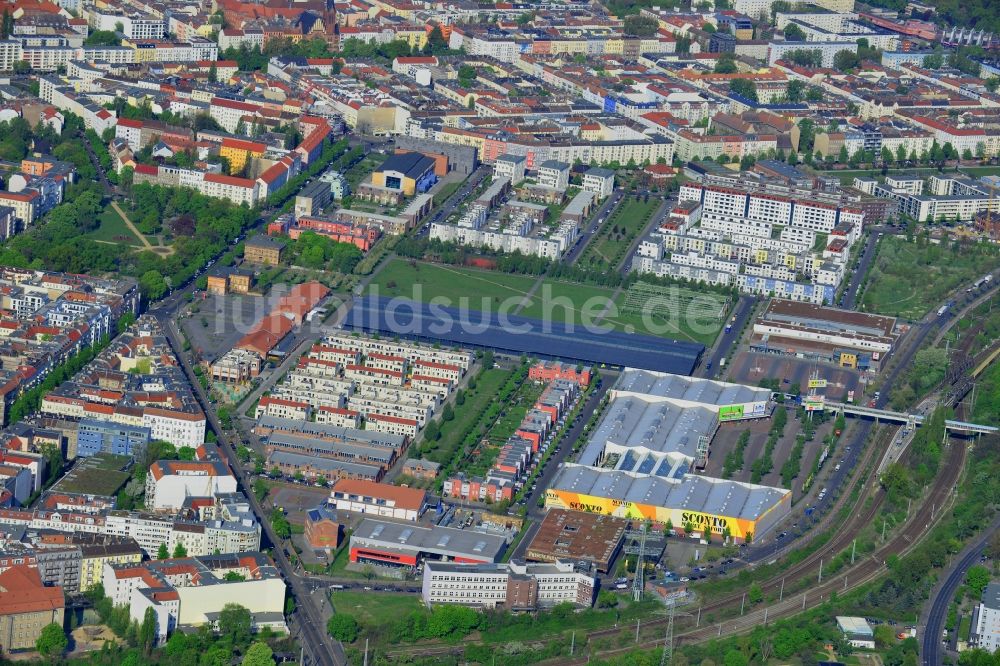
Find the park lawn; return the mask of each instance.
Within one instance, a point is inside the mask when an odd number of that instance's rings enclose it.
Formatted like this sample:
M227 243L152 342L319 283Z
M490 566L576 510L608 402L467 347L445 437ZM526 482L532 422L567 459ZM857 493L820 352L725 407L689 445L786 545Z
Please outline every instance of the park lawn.
M695 329L681 318L678 322L672 322L666 318L655 314L652 315L653 331L648 327L644 321L641 313L622 311L619 304L619 315L615 317L609 317L601 322L621 331L671 339L686 342L695 342L709 346L713 344L719 333L721 326L711 326L711 333Z
M94 240L140 247L142 243L127 226L119 214L108 205L99 217L100 224L97 229L89 233L84 237Z
M592 239L580 260L583 265L605 262L614 268L618 266L632 242L643 231L651 216L658 206L661 199L652 197L645 201L636 197L629 197L622 202L608 220L602 224L596 238ZM615 228L618 233L612 233Z
M359 184L365 180L384 160L386 157L378 154L371 154L366 156L353 166L347 170L344 176L350 186L352 192L356 191Z
M503 412L490 427L468 463L461 467L468 476L485 476L495 461L501 448L520 426L526 414L533 406L543 389L543 385L525 380L509 400Z
M419 596L411 594L346 590L332 590L331 595L331 602L336 612L352 615L361 623L368 626L383 626L405 617L414 611L419 611L423 609Z
M445 203L461 186L463 181L456 181L443 184L437 192L433 195L434 205L439 206Z
M596 286L551 280L544 280L532 295L531 303L516 313L520 316L542 319L546 319L563 324L582 324L585 312L592 323L602 314L614 295L614 290Z
M368 287L368 293L373 293L376 287L379 296L394 297L400 296L425 302L434 297L441 297L448 300L447 305L473 310L489 309L496 312L500 303L506 299L522 297L529 292L536 278L475 269L453 267L422 262L412 262L396 257L379 271ZM513 313L514 307L508 306L506 312ZM420 290L414 289L419 284Z
M445 465L458 453L464 435L488 408L510 375L510 371L497 368L491 368L480 373L476 379L476 388L465 391L465 404L454 409L455 417L452 421L440 421L440 437L434 444L425 441L420 448L420 456ZM411 447L412 455L417 456L416 451Z
M878 254L870 269L861 303L865 311L912 320L919 320L943 301L949 293L964 284L974 282L977 278L996 267L999 253L996 246L984 244L960 244L957 249L950 243L909 242L903 237L887 235L879 243Z
M696 342L709 346L713 344L724 324L724 318L710 318L693 315L689 317L682 313L652 311L650 316L652 328L644 322L642 313L628 308L626 304L629 294L623 290L615 300L617 315L607 317L602 321L618 330L690 342ZM682 297L692 290L676 288L681 293L680 308L688 301Z

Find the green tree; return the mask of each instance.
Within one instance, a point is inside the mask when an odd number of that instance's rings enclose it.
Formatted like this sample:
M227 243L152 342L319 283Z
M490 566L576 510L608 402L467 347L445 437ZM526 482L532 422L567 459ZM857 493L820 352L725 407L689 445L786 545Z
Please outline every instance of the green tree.
M0 39L8 39L13 32L14 24L14 19L9 10L5 8L3 12L2 19L0 22Z
M173 558L182 558L187 557L187 553L186 548L182 542L179 540L174 549L173 554Z
M725 74L737 73L738 69L733 55L729 53L722 53L716 62L714 68L714 73Z
M250 645L241 662L242 666L273 666L275 663L272 650L264 641L256 641Z
M976 599L980 598L984 589L990 582L991 577L990 571L987 567L980 565L974 565L967 570L965 582L969 589L970 596Z
M659 27L657 20L654 18L642 15L632 15L625 18L623 22L623 29L626 35L641 37L650 37L656 34Z
M43 656L54 660L61 656L68 647L68 640L60 624L54 622L44 626L36 642L36 650Z
M278 538L287 539L291 537L291 527L285 515L281 510L275 509L271 515L271 520L272 528Z
M794 79L790 81L789 80L786 91L786 96L789 102L798 103L802 101L806 86L804 82L798 79Z
M434 419L430 419L424 429L424 439L427 441L437 441L440 437L440 428L437 421Z
M143 274L139 280L140 290L148 302L158 301L165 294L168 288L163 276L156 269L151 269Z
M143 620L140 626L139 633L139 643L143 650L144 654L149 655L156 641L156 617L155 612L152 607L147 607L144 613Z
M939 53L932 53L924 58L923 63L923 67L925 68L934 70L939 69L943 66L944 62L943 54Z
M755 582L750 587L748 591L748 600L753 604L760 603L763 599L763 592L759 584Z
M791 41L802 42L806 41L806 37L805 33L797 24L789 22L783 30L783 34L786 41Z
M167 546L165 543L161 543L158 549L157 554L157 559L161 560L169 558L169 551Z
M459 66L457 73L457 77L460 85L464 88L469 88L474 85L477 74L475 67L463 64Z
M121 46L121 41L117 33L111 31L98 30L90 33L83 43L88 46Z
M857 54L847 49L844 49L835 53L833 63L834 67L842 72L848 72L858 67L860 63L860 60Z
M336 613L328 619L327 630L330 636L342 642L349 643L357 639L358 631L358 624L354 617L350 615L341 613Z
M230 639L234 645L240 646L248 643L251 635L252 618L249 610L243 606L233 603L226 603L219 615L218 622L220 636Z
M747 79L735 79L730 82L729 87L730 91L754 102L758 102L758 95L756 85L754 81Z

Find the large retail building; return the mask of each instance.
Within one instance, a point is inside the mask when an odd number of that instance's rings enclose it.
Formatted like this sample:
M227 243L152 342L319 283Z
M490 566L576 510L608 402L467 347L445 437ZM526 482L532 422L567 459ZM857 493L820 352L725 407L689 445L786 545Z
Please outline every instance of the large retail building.
M672 524L677 530L690 523L697 535L707 531L745 542L773 527L791 508L791 492L784 489L702 476L693 472L707 460L712 439L720 423L771 416L770 391L754 387L626 368L609 394L611 402L576 463L566 463L559 471L546 493L546 506Z

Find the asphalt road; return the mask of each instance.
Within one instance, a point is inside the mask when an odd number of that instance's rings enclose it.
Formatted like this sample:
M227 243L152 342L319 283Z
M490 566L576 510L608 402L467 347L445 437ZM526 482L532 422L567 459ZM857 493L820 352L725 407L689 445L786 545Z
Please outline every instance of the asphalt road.
M477 169L470 174L463 183L441 207L434 215L431 219L427 220L417 233L418 237L429 233L429 227L430 223L447 219L454 211L484 179L492 170L484 165L480 165Z
M313 663L322 666L341 666L347 664L346 656L341 645L326 633L322 618L300 577L296 573L286 554L283 542L275 535L268 518L256 497L242 467L238 462L235 446L219 423L214 410L182 349L182 345L174 325L174 318L169 312L160 307L150 311L157 317L174 352L177 357L200 404L206 415L209 427L216 434L220 447L229 460L240 487L248 499L261 525L265 542L273 545L272 554L273 559L291 588L291 592L297 603L296 610L290 618L293 630L297 628L302 644L312 656Z
M943 625L948 613L948 608L959 586L962 582L969 568L978 562L988 541L1000 526L1000 517L992 525L983 532L983 536L965 549L943 576L939 576L939 583L932 594L934 595L925 609L921 624L922 632L920 647L922 662L925 666L936 666L943 663L942 646Z
M732 315L735 319L728 333L724 329L717 340L714 348L710 350L707 358L703 357L702 363L696 371L695 375L706 378L714 377L718 373L721 359L726 358L739 343L743 328L751 316L757 298L750 295L740 295Z
M625 190L617 189L601 204L596 213L592 215L588 224L582 229L576 244L564 255L563 262L569 265L574 264L590 241L597 229L609 216L625 195Z
M858 267L853 272L849 284L842 297L840 307L847 309L853 309L855 305L863 281L875 257L875 252L881 232L872 229L868 239Z

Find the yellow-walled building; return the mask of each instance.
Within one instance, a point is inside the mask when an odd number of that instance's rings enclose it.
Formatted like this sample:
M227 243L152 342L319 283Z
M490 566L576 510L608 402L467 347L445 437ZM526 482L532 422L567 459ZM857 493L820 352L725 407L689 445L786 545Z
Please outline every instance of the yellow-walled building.
M85 592L95 585L102 582L104 564L129 563L138 563L142 561L143 554L141 548L133 541L121 543L101 544L84 544L80 546L82 555L81 559L79 588L81 592Z
M436 180L434 160L420 153L410 152L395 154L386 159L383 163L372 175L372 184L377 187L401 192L406 196L412 196L418 192L425 192Z
M231 138L227 138L223 140L220 149L219 155L228 159L230 167L230 175L242 172L248 162L252 158L258 158L263 155L267 147L262 143Z

